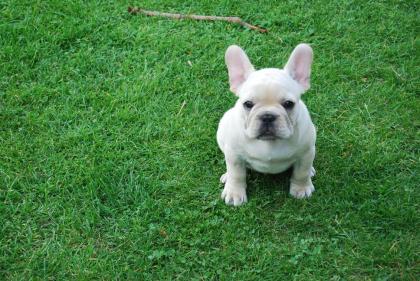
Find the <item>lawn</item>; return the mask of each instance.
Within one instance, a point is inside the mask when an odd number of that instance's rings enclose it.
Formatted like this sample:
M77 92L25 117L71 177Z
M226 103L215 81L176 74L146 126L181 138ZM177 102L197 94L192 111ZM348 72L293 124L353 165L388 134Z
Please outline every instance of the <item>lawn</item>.
M419 159L419 118L418 1L242 1L235 4L231 1L30 1L0 1L0 280L359 280L420 280ZM243 47L256 67L282 67L293 49L300 42L310 43L315 53L311 89L303 97L318 131L315 186L316 191L309 200L296 200L288 195L289 173L273 176L250 173L248 179L248 204L237 208L225 205L220 198L219 176L225 171L223 154L218 149L215 136L218 122L225 111L233 105L236 98L229 90L224 53L229 44L237 44ZM128 5L138 5L152 10L213 15L235 15L270 30L266 35L227 22L180 21L127 14Z

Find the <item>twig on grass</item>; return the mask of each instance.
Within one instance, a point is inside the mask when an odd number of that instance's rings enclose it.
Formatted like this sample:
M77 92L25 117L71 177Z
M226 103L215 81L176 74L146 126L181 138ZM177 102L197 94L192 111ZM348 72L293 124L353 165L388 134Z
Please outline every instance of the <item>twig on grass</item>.
M218 21L224 21L238 24L248 28L254 30L264 33L268 32L268 30L257 26L255 26L243 21L240 17L233 17L217 16L195 15L180 14L145 10L138 7L128 7L128 12L131 14L144 14L148 16L153 16L166 17L176 19L191 19L195 20Z
M186 101L184 100L176 116L179 116L181 112L185 106L186 105Z

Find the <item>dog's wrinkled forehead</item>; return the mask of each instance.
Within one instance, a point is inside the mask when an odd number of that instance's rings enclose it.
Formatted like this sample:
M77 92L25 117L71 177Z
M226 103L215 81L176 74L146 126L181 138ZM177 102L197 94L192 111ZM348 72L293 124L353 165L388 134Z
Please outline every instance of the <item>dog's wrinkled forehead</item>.
M240 97L244 99L254 99L266 102L277 102L281 99L290 99L295 100L299 98L303 91L302 87L292 79L290 77L284 70L273 68L268 68L256 71L251 74L240 89Z

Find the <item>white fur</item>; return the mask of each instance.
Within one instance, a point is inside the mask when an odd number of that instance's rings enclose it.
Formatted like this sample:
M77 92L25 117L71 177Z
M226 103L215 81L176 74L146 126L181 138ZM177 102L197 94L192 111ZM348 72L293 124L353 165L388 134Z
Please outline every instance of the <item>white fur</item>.
M310 87L310 69L312 61L312 50L307 44L300 44L293 51L284 70L271 68L255 71L244 51L237 46L229 46L225 58L229 74L231 89L239 98L234 107L227 111L221 119L217 133L217 141L220 149L224 152L227 170L226 174L222 175L221 182L225 184L222 196L226 203L237 206L247 202L246 189L246 169L250 168L263 173L280 173L293 166L293 172L290 187L290 194L297 198L309 197L314 190L311 179L314 174L312 164L315 154L315 143L316 133L306 106L300 99L301 94ZM272 136L268 139L262 139L258 135L263 125L261 119L264 113L269 113L278 117L272 124ZM281 103L285 101L295 102L294 108L287 110ZM256 104L250 110L243 106L245 101L252 101Z

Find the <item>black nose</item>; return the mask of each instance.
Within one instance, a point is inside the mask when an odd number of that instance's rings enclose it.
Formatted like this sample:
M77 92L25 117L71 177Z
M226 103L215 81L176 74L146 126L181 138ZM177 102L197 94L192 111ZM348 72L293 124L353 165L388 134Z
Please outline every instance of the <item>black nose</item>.
M263 114L260 118L262 121L262 122L266 123L270 123L274 121L274 120L278 117L272 114L266 113L267 114Z

